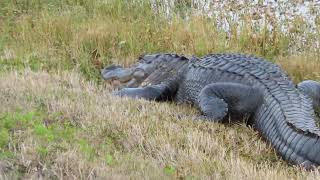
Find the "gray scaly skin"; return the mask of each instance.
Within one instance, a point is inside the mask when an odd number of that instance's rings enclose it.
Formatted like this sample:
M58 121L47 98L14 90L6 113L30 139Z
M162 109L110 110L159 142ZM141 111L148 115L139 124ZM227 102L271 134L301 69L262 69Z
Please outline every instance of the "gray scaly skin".
M315 122L315 116L311 99L298 90L292 82L287 76L278 66L257 57L238 54L213 54L202 57L199 61L194 58L188 58L172 54L155 54L142 56L137 64L127 70L131 72L131 81L140 82L138 83L125 84L126 88L121 89L113 93L114 95L160 101L167 100L171 100L181 103L189 103L199 108L202 113L209 120L216 122L226 121L226 119L237 120L244 118L250 119L247 122L256 129L276 150L281 157L287 161L293 164L299 165L307 169L320 165L320 131ZM141 76L133 77L134 72L139 72ZM104 72L111 73L112 70ZM103 77L108 80L108 76ZM119 67L121 70L126 68ZM116 75L111 78L116 78Z
M315 110L319 111L320 101L320 83L312 80L305 80L307 81L300 82L297 86L298 89L302 91L301 92L305 94L310 98L312 99L312 103Z

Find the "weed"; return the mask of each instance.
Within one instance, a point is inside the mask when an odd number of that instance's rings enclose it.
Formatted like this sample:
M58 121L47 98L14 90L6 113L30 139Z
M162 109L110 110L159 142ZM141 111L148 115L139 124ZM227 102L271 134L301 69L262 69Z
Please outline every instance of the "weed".
M94 155L94 150L90 144L85 140L84 139L80 139L78 143L79 143L81 152L84 153L85 157L89 160L93 160L92 159Z
M112 156L111 155L107 155L105 159L106 163L110 166L113 164L113 160L114 161Z
M174 167L170 166L165 166L164 169L164 173L168 175L171 175L175 173L176 171L176 169Z
M3 128L1 129L0 130L0 147L2 148L6 146L7 146L7 145L9 141L9 133L7 129Z

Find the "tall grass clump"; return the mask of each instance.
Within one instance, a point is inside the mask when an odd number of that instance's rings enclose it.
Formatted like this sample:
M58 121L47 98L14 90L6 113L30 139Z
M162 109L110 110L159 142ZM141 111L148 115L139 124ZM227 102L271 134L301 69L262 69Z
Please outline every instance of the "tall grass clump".
M169 19L160 12L155 12L149 1L78 1L74 0L46 1L6 1L2 2L2 20L0 46L2 53L9 51L14 55L8 58L2 56L2 68L9 68L13 66L24 67L29 66L33 69L45 69L49 71L55 71L59 69L70 69L77 68L88 78L98 79L98 70L107 64L113 63L130 64L140 53L167 52L174 52L201 56L208 53L223 52L238 52L254 54L272 59L277 56L286 56L291 37L277 30L277 24L274 31L269 31L266 27L258 29L250 25L251 15L243 17L245 23L229 22L231 29L229 33L218 28L214 20L203 15L197 15L190 13L187 18L179 15L187 9L184 3L178 6Z
M113 63L121 64L127 66L136 61L136 57L143 53L174 52L180 54L201 56L210 53L232 52L253 54L264 57L282 66L296 83L306 79L320 80L319 50L310 48L319 38L319 32L307 35L304 51L300 46L292 47L300 41L294 38L306 33L303 20L296 19L288 34L281 31L281 26L270 17L266 18L264 26L256 26L251 23L257 14L244 13L239 22L225 15L229 30L225 31L216 20L219 16L214 15L211 17L195 12L193 1L174 1L175 7L167 9L164 1L130 0L2 0L0 5L0 179L161 179L319 179L319 171L311 172L289 165L278 157L272 148L262 140L256 132L242 124L226 125L191 120L197 111L191 107L169 103L158 103L139 100L121 99L110 96L111 87L101 82L100 69ZM273 30L268 27L269 23L273 23ZM236 11L238 7L228 7Z

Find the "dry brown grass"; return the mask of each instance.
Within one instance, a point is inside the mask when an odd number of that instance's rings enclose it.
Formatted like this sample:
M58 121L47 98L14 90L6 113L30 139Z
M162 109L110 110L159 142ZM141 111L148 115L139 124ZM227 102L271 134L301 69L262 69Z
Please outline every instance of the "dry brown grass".
M188 21L178 16L174 16L170 21L154 13L150 8L150 4L146 3L139 5L133 1L126 3L122 1L112 1L105 3L97 1L79 3L75 0L61 0L49 7L47 3L41 1L31 0L18 2L5 2L3 6L8 11L0 21L0 57L6 57L4 51L8 49L16 54L13 61L0 60L1 69L9 69L13 67L30 67L34 70L58 71L62 69L72 69L79 66L80 72L90 79L99 79L98 70L106 64L114 63L129 64L136 57L143 53L162 52L176 52L181 54L196 55L200 56L216 52L236 52L249 53L272 58L278 55L287 55L289 46L290 37L283 33L277 31L267 32L263 29L253 27L248 23L242 26L234 22L229 22L233 30L229 33L220 30L214 20L198 15L191 15ZM236 29L241 29L240 33Z
M36 179L40 178L49 179L175 179L179 178L188 179L319 179L319 172L308 172L289 165L276 156L274 151L264 142L256 132L242 124L228 125L217 124L191 120L198 110L187 106L178 106L172 103L159 103L115 98L110 96L110 87L103 85L100 80L99 69L111 63L132 64L140 53L165 52L174 52L200 56L208 53L221 52L237 52L253 54L270 58L287 70L296 83L304 79L320 79L318 71L319 66L319 54L288 55L290 44L294 44L290 36L275 30L271 32L253 27L250 23L244 25L238 34L237 23L231 25L232 30L229 34L219 30L214 21L202 16L192 15L188 21L178 16L174 16L169 20L153 12L146 0L140 5L134 1L109 0L105 1L51 0L32 0L10 1L0 1L0 169L1 179ZM245 17L250 19L250 14Z
M283 69L287 71L290 76L296 83L300 82L303 80L311 79L316 80L320 80L320 59L319 55L315 54L313 54L303 53L305 54L287 56L285 57L278 57L275 61L275 63L279 64Z
M75 136L71 138L69 144L67 140L49 142L44 142L35 135L32 127L21 130L16 129L11 132L12 137L9 142L8 149L14 153L14 158L10 160L9 170L2 171L4 177L17 176L37 178L42 177L56 177L60 179L90 179L101 178L124 179L130 178L137 179L143 178L160 179L182 178L201 179L215 178L224 179L315 179L319 177L319 172L308 172L288 165L277 157L272 149L262 141L257 133L243 125L225 125L191 120L190 116L198 113L195 109L185 106L178 106L174 104L150 102L139 100L122 99L111 97L109 92L106 88L84 80L75 72L62 72L58 74L50 74L43 72L34 72L26 70L20 72L13 71L2 75L0 79L0 99L2 103L0 107L0 114L7 112L16 112L18 108L22 114L41 108L47 112L47 116L39 121L45 123L51 120L58 124L70 123L76 130ZM37 149L41 146L47 146L48 151L47 155L41 155ZM81 144L85 140L88 145L85 149ZM59 112L59 117L51 116ZM105 159L110 156L112 161Z

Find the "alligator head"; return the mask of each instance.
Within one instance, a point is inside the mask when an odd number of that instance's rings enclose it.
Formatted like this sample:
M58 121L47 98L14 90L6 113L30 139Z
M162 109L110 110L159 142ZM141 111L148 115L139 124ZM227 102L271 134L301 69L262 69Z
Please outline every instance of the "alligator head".
M116 82L122 87L137 87L141 86L144 81L152 76L159 76L164 74L170 70L176 69L181 65L186 63L189 59L185 57L174 54L150 54L148 55L143 55L139 57L139 61L135 64L130 67L126 68L118 65L112 65L105 68L101 71L102 76L105 81L110 82Z

